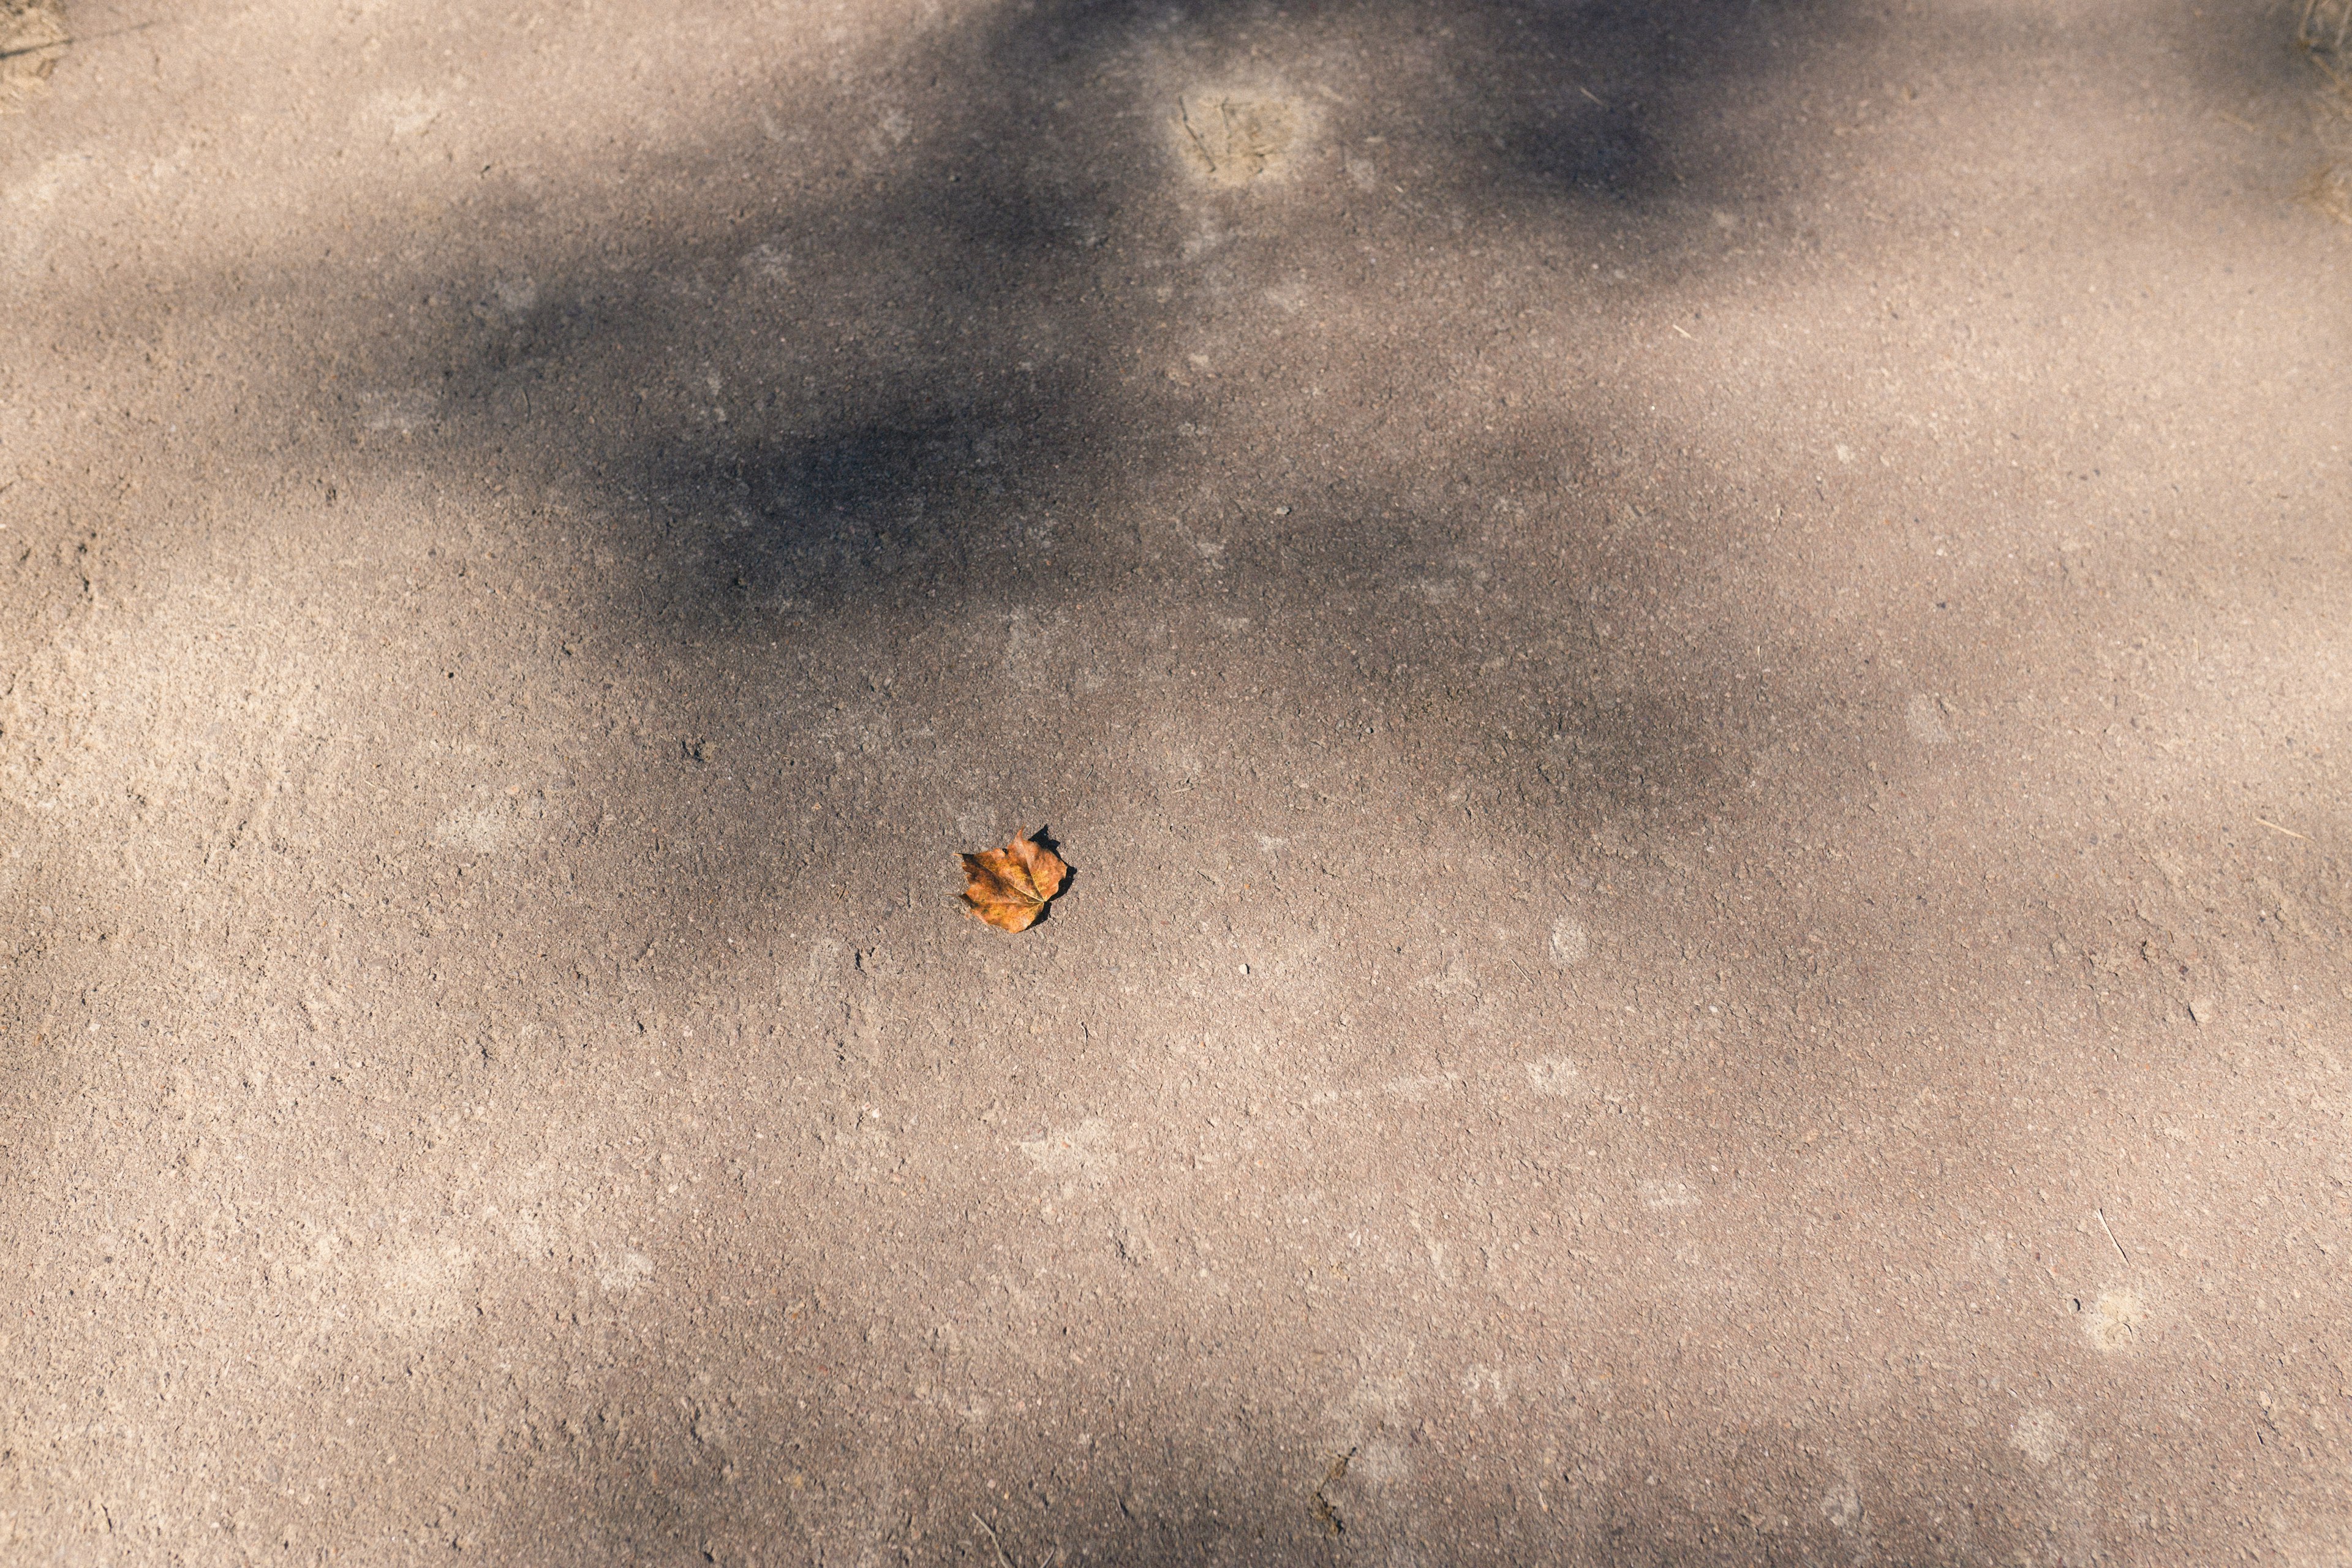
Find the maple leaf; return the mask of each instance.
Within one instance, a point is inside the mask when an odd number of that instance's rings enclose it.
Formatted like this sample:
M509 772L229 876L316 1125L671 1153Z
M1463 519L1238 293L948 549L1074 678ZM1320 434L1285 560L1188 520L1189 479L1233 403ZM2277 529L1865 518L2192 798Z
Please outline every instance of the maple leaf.
M1057 894L1070 868L1054 853L1025 836L1016 836L1005 848L962 854L961 859L969 882L961 895L975 917L1013 933L1026 930L1042 915L1048 901Z

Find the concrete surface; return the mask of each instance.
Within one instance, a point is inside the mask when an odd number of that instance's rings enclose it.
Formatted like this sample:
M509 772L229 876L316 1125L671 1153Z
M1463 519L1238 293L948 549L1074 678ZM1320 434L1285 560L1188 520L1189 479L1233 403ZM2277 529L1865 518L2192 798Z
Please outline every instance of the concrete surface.
M2342 104L2292 43L2301 6L1958 0L1918 5L725 3L7 0L30 49L9 59L0 163L0 1560L35 1563L2352 1563L2352 1110L2347 275ZM961 915L954 856L1045 826L1076 872L1047 921L1012 938Z

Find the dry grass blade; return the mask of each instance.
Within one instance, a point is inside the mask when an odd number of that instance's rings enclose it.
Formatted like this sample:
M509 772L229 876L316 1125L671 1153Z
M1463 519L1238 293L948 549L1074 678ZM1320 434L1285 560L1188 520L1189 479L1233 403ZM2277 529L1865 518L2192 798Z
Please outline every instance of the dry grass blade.
M2352 0L2306 0L2293 41L2326 79L2315 104L2315 130L2327 157L2305 179L2297 195L2304 204L2342 223L2352 224L2352 75L2344 67L2344 51L2352 36Z

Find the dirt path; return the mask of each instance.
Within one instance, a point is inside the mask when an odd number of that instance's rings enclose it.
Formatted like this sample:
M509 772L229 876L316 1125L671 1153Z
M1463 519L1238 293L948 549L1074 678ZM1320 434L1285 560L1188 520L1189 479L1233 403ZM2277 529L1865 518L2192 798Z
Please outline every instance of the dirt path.
M2300 6L669 4L282 0L178 8L5 4L26 45L0 70L0 1561L35 1563L2343 1563L2352 1560L2352 1100L2347 637L2346 120L2291 43ZM1015 938L959 915L954 856L1045 825L1077 871L1048 921Z

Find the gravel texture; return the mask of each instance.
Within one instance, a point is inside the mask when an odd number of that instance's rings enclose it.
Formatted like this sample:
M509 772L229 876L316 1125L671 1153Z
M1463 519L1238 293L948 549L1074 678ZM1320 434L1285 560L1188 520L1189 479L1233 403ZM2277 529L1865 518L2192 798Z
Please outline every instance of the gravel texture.
M2352 678L2346 117L2294 42L2298 4L1197 4L292 0L5 4L0 99L0 1518L7 1563L2173 1564L2352 1563L2352 842L2344 755ZM956 856L1045 827L1076 874L1034 931L1006 936L962 913Z

